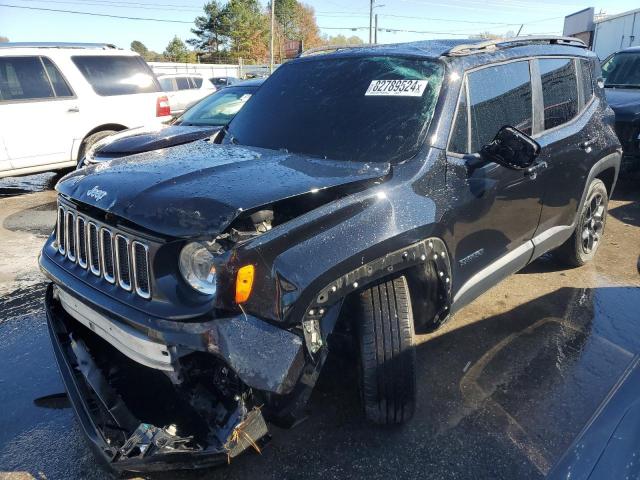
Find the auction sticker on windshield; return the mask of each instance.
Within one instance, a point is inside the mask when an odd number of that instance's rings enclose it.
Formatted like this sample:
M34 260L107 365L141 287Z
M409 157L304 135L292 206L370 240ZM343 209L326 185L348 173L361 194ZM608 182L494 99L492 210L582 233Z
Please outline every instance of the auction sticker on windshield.
M406 96L421 97L429 80L373 80L370 84L365 94L367 96Z

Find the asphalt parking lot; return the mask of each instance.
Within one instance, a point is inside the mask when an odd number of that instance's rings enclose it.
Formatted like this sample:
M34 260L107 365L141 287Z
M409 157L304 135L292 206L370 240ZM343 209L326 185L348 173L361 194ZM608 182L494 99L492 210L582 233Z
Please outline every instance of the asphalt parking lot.
M331 358L312 397L310 418L293 430L272 430L273 440L261 454L250 452L234 460L229 467L199 472L158 474L151 478L397 478L543 478L591 417L640 349L640 279L638 263L640 252L640 182L622 182L611 203L606 233L595 263L580 268L566 269L545 256L491 290L455 316L443 329L418 339L419 397L416 418L401 428L379 429L364 422L359 412L355 375L346 356L335 354ZM55 174L46 174L18 179L0 179L0 241L2 253L0 272L0 478L110 478L98 465L61 393L63 389L49 343L42 306L44 280L37 268L37 254L55 220Z

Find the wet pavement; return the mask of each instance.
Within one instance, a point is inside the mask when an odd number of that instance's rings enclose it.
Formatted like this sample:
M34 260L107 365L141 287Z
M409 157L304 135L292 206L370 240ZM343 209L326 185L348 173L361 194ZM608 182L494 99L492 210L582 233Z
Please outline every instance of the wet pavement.
M260 455L252 451L234 460L229 467L197 472L156 474L152 478L166 479L267 478L543 478L587 422L640 349L640 188L637 182L622 185L611 203L606 234L594 264L567 270L546 256L497 286L463 310L439 331L418 338L419 396L416 417L403 427L382 429L366 424L360 416L354 370L348 354L333 352L312 397L310 418L292 430L273 429L273 440ZM55 195L51 190L52 174L0 181L0 239L3 254L0 277L0 478L111 478L107 472L98 467L64 398L40 399L63 391L49 342L42 307L44 284L36 263L37 252L55 220Z

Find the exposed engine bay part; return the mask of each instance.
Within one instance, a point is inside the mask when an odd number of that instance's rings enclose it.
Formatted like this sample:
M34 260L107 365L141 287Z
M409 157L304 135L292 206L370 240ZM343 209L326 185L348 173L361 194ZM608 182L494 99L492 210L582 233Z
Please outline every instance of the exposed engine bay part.
M326 337L333 329L335 322L328 313L333 310L333 306L352 293L385 277L391 276L409 271L415 274L408 276L417 278L410 282L414 288L432 289L436 300L435 305L430 312L430 319L423 320L431 325L441 326L448 318L451 304L451 267L448 253L444 242L436 236L387 254L367 263L341 276L321 289L306 310L302 323L307 348L312 355L318 352L326 342ZM416 285L419 281L422 285Z

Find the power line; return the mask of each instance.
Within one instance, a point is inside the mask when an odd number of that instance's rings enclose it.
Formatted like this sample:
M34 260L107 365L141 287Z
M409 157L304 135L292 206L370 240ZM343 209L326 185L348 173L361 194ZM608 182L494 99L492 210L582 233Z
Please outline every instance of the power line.
M114 8L122 8L169 11L202 12L202 9L187 7L177 6L173 4L156 4L156 5L137 3L132 3L121 1L116 1L86 0L82 1L68 0L19 0L22 2L31 2L51 4L64 4L79 5Z
M21 6L9 4L4 4L0 3L0 7L14 8L21 9L52 12L84 15L132 20L147 21L151 21L167 23L193 24L193 21L187 21L164 19L141 17L122 16L118 15L104 14L71 10L54 9L41 7L35 7Z

